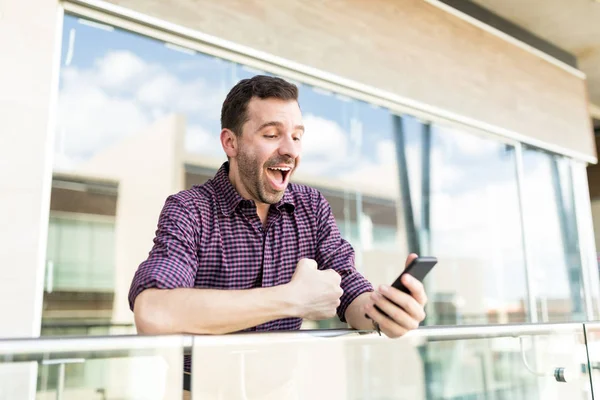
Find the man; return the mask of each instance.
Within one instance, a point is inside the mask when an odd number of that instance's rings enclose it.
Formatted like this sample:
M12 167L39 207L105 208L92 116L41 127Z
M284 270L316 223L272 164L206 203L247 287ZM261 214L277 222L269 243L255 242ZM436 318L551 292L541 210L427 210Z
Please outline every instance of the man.
M240 81L228 94L222 106L220 141L228 158L211 181L169 197L160 216L153 248L147 260L139 266L132 283L129 298L138 331L145 334L187 333L192 334L222 334L244 330L259 331L299 329L303 319L318 320L330 318L335 315L355 329L372 329L378 326L388 337L398 337L417 327L425 316L426 295L420 282L406 275L404 282L411 295L383 285L378 292L354 268L354 252L350 244L341 237L328 203L318 191L307 186L289 183L291 177L300 164L304 131L296 86L278 78L256 76ZM385 312L386 316L376 310L374 304ZM417 256L413 254L407 259L407 263Z

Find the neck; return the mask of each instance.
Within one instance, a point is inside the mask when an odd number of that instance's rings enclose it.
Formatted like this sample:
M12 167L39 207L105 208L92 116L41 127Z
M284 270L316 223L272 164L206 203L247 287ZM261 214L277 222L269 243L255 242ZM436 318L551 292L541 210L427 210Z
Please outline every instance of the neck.
M245 186L241 181L239 174L236 169L231 167L231 162L230 164L228 177L232 185L241 197L247 200L251 200L254 202L257 209L257 213L264 226L267 219L270 204L265 203L261 202L252 196Z

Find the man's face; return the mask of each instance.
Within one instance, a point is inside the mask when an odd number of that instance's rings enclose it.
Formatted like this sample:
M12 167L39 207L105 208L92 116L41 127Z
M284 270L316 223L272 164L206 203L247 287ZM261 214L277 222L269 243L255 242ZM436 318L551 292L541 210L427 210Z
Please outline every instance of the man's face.
M282 197L293 173L298 166L301 156L301 141L304 131L300 109L297 101L287 101L276 99L266 99L252 98L247 107L248 121L244 124L242 133L238 140L238 151L235 161L237 165L241 182L254 200L262 203L271 204L277 203Z

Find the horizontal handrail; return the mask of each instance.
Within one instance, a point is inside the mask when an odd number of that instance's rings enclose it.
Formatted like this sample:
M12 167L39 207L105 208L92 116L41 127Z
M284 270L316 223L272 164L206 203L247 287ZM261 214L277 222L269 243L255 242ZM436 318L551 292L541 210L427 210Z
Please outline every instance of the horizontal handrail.
M409 333L409 335L414 333L430 342L439 341L464 340L481 339L489 339L505 337L535 336L556 334L583 333L583 323L538 323L534 324L494 325L454 326L440 326L430 327Z
M63 337L51 337L8 339L0 340L0 362L42 361L57 358L83 358L87 359L124 357L156 354L158 350L181 349L189 353L192 348L193 336L175 335L147 336L137 335L116 335L111 336Z
M372 331L358 331L350 329L336 329L332 330L310 330L257 333L253 332L214 336L204 335L169 335L153 336L129 335L74 337L49 337L10 339L0 340L0 362L41 361L60 358L83 358L87 359L124 357L156 354L157 350L181 349L184 354L191 354L192 347L196 345L205 346L249 343L300 342L314 338L348 338L352 340L385 340L384 336L380 337ZM548 323L538 324L423 327L404 336L404 340L416 340L422 342L453 341L458 340L489 339L493 338L583 333L583 323ZM589 325L594 329L600 328L600 323L592 321Z

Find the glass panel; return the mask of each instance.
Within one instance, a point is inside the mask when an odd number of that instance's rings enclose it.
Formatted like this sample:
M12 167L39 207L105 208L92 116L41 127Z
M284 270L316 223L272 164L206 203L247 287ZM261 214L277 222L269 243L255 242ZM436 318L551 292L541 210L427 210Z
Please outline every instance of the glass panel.
M446 127L425 125L411 117L397 117L397 130L405 223L410 251L438 257L440 265L424 280L430 302L428 306L426 324L477 324L522 322L527 320L525 273L514 147Z
M574 202L570 163L567 159L531 148L525 147L523 153L524 183L524 205L527 215L529 237L528 242L531 253L531 264L530 271L536 296L539 319L545 321L585 320L585 309L581 274L582 269Z
M398 340L389 340L373 335L329 338L279 334L250 335L211 339L195 337L192 382L194 399L217 398L252 398L303 399L313 398L336 399L409 399L413 400L488 399L532 400L537 399L589 399L590 386L585 367L587 363L582 326L574 326L572 332L547 335L485 339L445 340L433 341L417 334ZM555 368L562 368L568 382L558 382L554 376Z
M27 395L31 389L31 379L37 369L37 381L34 387L36 392L35 398L40 400L61 398L65 400L72 399L181 399L183 395L182 391L183 361L183 342L181 338L173 337L139 341L121 337L117 339L95 338L91 348L80 342L74 347L68 339L63 339L52 348L42 354L28 351L21 346L17 353L11 353L10 346L4 346L0 353L0 358L4 363L0 365L0 399L10 399L33 398ZM66 348L75 350L64 353ZM10 388L9 392L3 392L6 388ZM3 396L7 393L11 396Z

